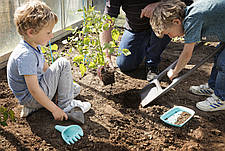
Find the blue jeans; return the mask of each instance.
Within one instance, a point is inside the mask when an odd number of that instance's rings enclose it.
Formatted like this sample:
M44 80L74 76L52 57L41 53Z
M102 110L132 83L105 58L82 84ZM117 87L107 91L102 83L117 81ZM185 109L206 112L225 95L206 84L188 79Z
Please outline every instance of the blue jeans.
M125 72L134 70L140 65L144 58L145 58L146 63L150 64L149 65L157 67L157 66L160 62L161 58L160 56L163 51L171 40L168 36L163 36L165 37L161 39L156 36L152 30L148 30L141 32L133 32L126 30L125 31L121 40L119 50L126 49L128 49L131 53L131 55L127 56L123 54L117 57L117 64L121 71Z
M209 87L213 89L216 96L218 96L220 99L225 101L225 48L224 50L217 53L214 58L214 65L212 69L210 77L208 81Z

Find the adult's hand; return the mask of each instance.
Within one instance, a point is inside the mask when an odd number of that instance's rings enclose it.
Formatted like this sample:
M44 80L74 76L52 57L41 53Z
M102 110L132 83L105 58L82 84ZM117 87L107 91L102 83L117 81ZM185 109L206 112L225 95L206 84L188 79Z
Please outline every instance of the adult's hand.
M111 56L107 57L106 56L106 61L108 64L110 68L114 69L114 66L112 61Z
M148 5L143 9L142 9L141 13L140 18L147 17L147 18L151 18L153 12L156 6L159 6L157 5L161 2L155 2L157 3L152 3Z

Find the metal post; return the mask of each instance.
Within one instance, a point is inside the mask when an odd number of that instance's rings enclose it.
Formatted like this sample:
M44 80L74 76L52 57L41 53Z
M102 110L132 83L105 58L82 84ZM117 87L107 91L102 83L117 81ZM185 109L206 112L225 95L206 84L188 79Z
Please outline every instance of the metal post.
M64 0L61 0L61 26L63 30L65 27L65 9Z

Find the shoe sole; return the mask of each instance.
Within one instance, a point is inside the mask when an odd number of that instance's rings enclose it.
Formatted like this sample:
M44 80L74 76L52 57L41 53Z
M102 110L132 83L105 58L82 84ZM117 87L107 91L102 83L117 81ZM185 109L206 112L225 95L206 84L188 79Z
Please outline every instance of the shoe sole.
M201 96L209 96L209 97L214 93L209 94L203 93L198 93L194 91L190 90L189 91L190 93Z
M196 106L199 110L207 112L220 111L225 110L225 107L224 109L220 109L220 107L216 108L217 109L213 108L215 109L212 108L211 110L207 110L204 108L203 108L197 104L196 105Z

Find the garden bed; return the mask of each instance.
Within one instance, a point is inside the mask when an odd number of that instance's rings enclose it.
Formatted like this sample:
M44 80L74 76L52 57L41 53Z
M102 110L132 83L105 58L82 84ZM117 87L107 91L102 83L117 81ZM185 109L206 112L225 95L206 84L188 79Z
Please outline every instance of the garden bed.
M202 66L189 77L167 93L158 99L149 104L146 108L142 108L137 101L138 96L134 95L148 83L145 79L144 70L144 65L141 65L139 69L129 74L125 74L116 69L115 76L116 79L114 84L105 86L101 82L95 72L89 72L82 78L77 67L73 65L73 77L82 87L81 93L77 98L84 101L89 101L92 105L91 110L85 114L85 124L81 126L84 132L84 136L79 141L72 145L68 145L63 141L59 132L53 127L56 125L64 125L77 124L71 121L55 121L51 113L44 109L39 110L28 117L23 119L19 118L21 107L13 95L8 87L6 80L6 74L5 70L1 70L0 82L0 105L14 109L16 121L14 122L9 121L6 127L0 127L0 150L16 150L20 151L31 150L58 150L62 151L69 150L80 150L87 151L94 150L99 151L146 150L204 150L213 151L211 150L222 151L225 147L225 111L214 112L210 113L200 111L194 106L197 102L206 99L206 97L194 95L188 92L190 86L206 83L209 76L212 65L212 59ZM196 113L193 118L180 128L171 126L166 124L160 120L160 116L175 105L184 106L193 109ZM162 61L160 65L160 70L164 69L172 63L179 55L182 49L183 44L171 42L162 56ZM197 62L215 50L214 44L208 46L204 46L195 52L194 56L186 70L193 64ZM170 81L166 78L161 82L162 86L167 86Z

